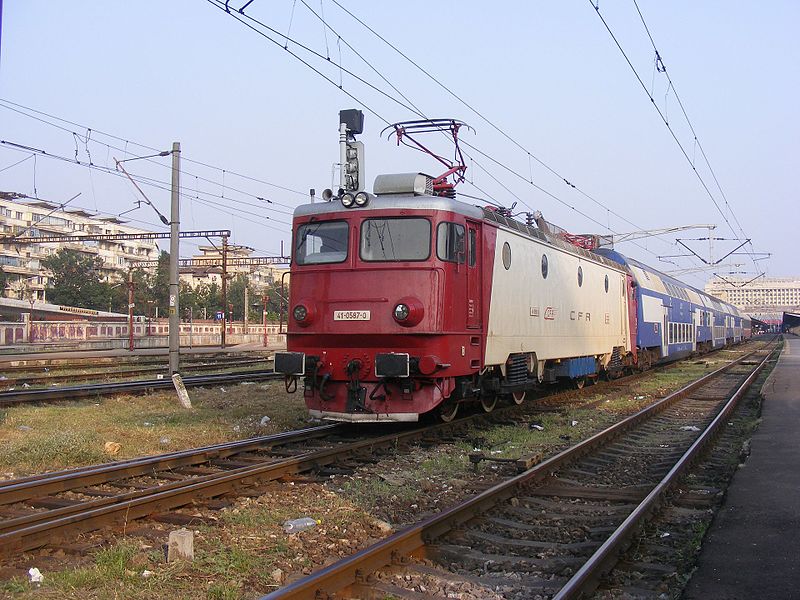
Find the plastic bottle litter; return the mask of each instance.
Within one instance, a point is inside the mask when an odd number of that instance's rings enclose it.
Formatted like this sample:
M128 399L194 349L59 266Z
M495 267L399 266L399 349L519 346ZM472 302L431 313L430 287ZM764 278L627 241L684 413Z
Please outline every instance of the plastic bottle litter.
M266 426L271 420L272 419L268 416L263 416L260 421L260 426Z
M283 528L286 533L296 533L316 526L322 522L309 517L304 517L302 518L288 520L283 524Z
M42 582L44 578L43 574L42 574L38 568L33 567L28 570L29 581L38 587Z

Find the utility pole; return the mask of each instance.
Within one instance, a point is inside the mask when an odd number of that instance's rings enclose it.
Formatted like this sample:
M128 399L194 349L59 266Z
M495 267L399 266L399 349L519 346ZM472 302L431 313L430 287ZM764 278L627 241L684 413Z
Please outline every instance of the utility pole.
M243 334L247 335L248 330L249 304L248 305L249 297L249 282L246 282L244 293L243 328Z
M128 280L128 317L129 351L134 351L134 324L133 320L134 300L134 290L133 269L129 267Z
M268 344L267 327L267 307L268 295L265 289L265 291L262 298L263 302L263 311L262 315L263 327L263 346L266 348Z
M180 142L173 142L172 153L171 209L170 230L171 235L170 239L169 290L169 366L170 374L178 373L179 368L180 324L179 301L179 241L180 219Z
M223 236L222 241L222 316L222 324L221 347L225 349L226 343L227 308L227 260L228 240L228 236Z

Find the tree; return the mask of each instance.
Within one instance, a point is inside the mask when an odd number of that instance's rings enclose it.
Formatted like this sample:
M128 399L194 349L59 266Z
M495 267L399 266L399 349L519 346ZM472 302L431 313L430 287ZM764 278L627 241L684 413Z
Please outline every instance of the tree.
M8 284L8 275L1 266L0 268L0 296L5 297L6 293L6 289Z
M99 259L74 250L62 249L55 254L42 260L41 265L52 273L49 279L47 290L48 298L52 303L99 310L104 310L111 295L111 286L101 281L99 271L103 262Z

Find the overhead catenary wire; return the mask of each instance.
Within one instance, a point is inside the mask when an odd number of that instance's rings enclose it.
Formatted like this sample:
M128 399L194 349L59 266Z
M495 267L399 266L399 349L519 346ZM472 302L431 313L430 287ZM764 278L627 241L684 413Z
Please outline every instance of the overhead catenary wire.
M36 148L0 139L0 145L13 150L28 152L32 152L40 156L95 170L118 177L124 177L124 175L111 168L67 157ZM235 214L228 205L221 204L208 199L198 197L201 195L240 203L243 202L201 190L181 186L182 193L188 190L196 192L194 200L205 204L225 214ZM170 183L139 175L132 176L137 182L165 191L171 191ZM263 220L269 220L274 223L289 225L287 221L271 220L268 216L239 209L243 212ZM284 233L285 230L265 222L260 224Z
M131 154L135 157L140 158L135 154L131 153L127 148L128 143L152 152L157 152L163 149L134 141L85 125L27 106L20 104L4 98L0 98L0 106L32 119L59 129L72 135L77 133L73 130L48 120L43 117L64 123L85 131L90 130L96 135L100 135L126 144L126 147L120 147L100 141L95 136L90 141L127 154ZM182 155L181 162L187 162L229 174L250 181L302 196L307 198L307 192L297 190L232 170L214 165ZM184 169L182 173L192 176L198 176ZM157 161L148 161L154 164L163 165ZM205 180L214 183L211 180Z
M483 113L453 91L451 87L444 84L439 79L356 15L336 0L332 0L337 6L381 41L397 53L455 99L502 136L526 154L528 158L533 160L568 186L584 197L628 224L640 230L644 228L606 205L574 183L572 179L565 176L537 156ZM532 183L533 178L529 177L529 183ZM660 241L669 244L665 239ZM601 224L605 228L611 231L611 229Z
M223 11L247 27L279 47L288 50L288 42L291 41L319 58L324 60L332 65L332 66L342 68L340 64L296 41L281 33L257 19L240 11L238 12L246 18L285 40L283 45L273 38L257 28L241 19L235 12ZM485 156L500 166L510 171L514 174L552 198L558 201L565 206L575 211L599 226L604 229L606 229L612 233L617 233L607 225L593 218L587 214L538 185L534 182L514 171L504 164L485 153L480 152ZM417 107L395 86L389 82L387 78L381 75L382 79L408 102L413 108L409 108L408 104L401 102L396 98L377 88L372 84L357 76L354 77L372 89L377 91L405 109L410 110L419 116L425 118L424 113ZM352 93L344 88L342 85L338 84L306 61L290 51L293 57L301 62L313 71L337 87L352 99L360 103L370 112L376 116L385 123L389 121L383 117L373 109L364 103ZM642 228L598 201L581 190L575 185L565 178L558 176L564 180L567 185L579 191L585 196L601 207L607 212L619 217L635 227L642 229ZM524 200L514 193L481 165L478 166L485 172L508 192L524 204L528 205ZM379 73L377 69L350 45L347 44L361 60L365 62L374 72ZM311 12L320 20L325 23L324 18L315 12L307 3L303 2L306 7ZM206 0L211 4L216 7L224 9L220 0ZM635 245L655 256L656 254L640 244L634 242ZM326 24L326 25L334 34L339 35L333 28ZM548 167L550 171L556 174L555 170ZM478 151L474 145L468 146ZM490 122L494 128L498 128L494 124ZM476 109L469 108L477 113ZM467 155L470 159L474 160L471 156ZM506 137L511 137L503 132ZM350 75L352 71L347 70ZM664 240L660 241L670 244ZM540 159L534 157L537 161ZM532 155L526 150L531 157Z
M675 142L708 196L712 201L715 207L733 234L738 237L738 236L727 216L720 206L707 184L698 171L691 158L676 134L665 115L648 89L642 78L630 59L608 23L600 11L599 4L592 0L588 0L590 4L598 16L642 88Z
M754 249L752 243L748 238L735 212L729 203L726 195L711 164L678 92L669 72L664 64L649 27L639 6L637 0L632 1L655 53L656 57L656 67L660 64L658 71L665 75L669 84L668 90L671 89L675 97L692 134L695 143L699 149L707 167L723 199L741 234L743 239L748 239L748 244L753 252ZM750 258L754 258L752 254Z

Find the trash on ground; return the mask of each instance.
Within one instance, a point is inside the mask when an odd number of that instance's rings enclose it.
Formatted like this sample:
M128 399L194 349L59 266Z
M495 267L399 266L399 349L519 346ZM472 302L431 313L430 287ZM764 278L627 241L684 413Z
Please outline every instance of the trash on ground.
M164 375L162 374L156 374L156 379L158 380L162 380L164 379Z
M571 436L567 435L560 435L559 437L561 440L568 441L571 439Z
M17 427L18 430L23 431L29 431L33 429L29 426L25 425L21 425Z
M121 448L121 444L117 442L107 441L104 445L104 452L109 455L114 455L118 454Z
M321 523L321 521L308 517L299 518L285 521L283 524L283 528L286 533L297 533L304 530L312 528Z
M681 430L686 431L698 432L702 430L698 427L693 425L687 425L689 426L684 426L680 428Z
M154 574L153 572L148 570L144 570L141 574L141 577L144 578L148 578Z
M152 427L154 423L146 421L144 423L143 421L143 426L146 427Z
M645 396L641 395L643 396L635 396L634 399L636 400L640 400L645 399Z
M660 535L660 538L662 538L662 539L670 536L671 534L669 532L665 532Z
M41 584L44 578L43 574L42 574L38 568L34 567L29 569L28 574L30 582L37 585L37 588Z
M572 427L576 426L578 423L578 421L576 420L571 420L570 425Z
M260 426L266 426L271 420L272 419L268 416L263 416L260 421Z
M168 437L162 437L161 439L160 437L159 444L162 445L167 445L171 443L171 439Z
M222 393L226 393L226 389L223 387L221 387L219 388Z
M545 429L544 428L541 424L537 423L532 423L529 425L529 429L531 429L539 431L543 431Z
M23 383L21 387L26 388L30 388L30 384L29 384L25 382L26 383Z

